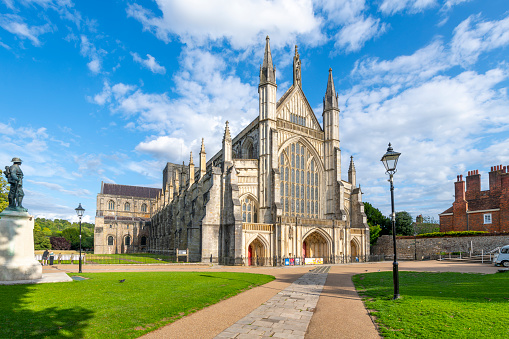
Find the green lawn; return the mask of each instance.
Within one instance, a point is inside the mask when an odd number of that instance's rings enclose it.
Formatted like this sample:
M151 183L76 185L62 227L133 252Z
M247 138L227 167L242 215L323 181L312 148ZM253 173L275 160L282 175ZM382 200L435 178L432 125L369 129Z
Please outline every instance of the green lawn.
M509 273L500 273L487 275L458 273L444 273L400 272L400 289L401 299L392 301L393 291L392 271L376 273L362 274L354 276L353 281L360 295L365 298L366 307L376 319L380 332L384 337L447 338L507 338L509 334Z
M139 254L87 254L86 259L86 264L149 264L147 263L155 264L159 264L166 263L175 262L175 256L170 256L145 253L141 253ZM185 257L181 257L179 261L182 262L185 260Z
M271 281L274 277L265 275L242 273L212 272L139 272L135 273L85 273L78 275L90 279L65 283L52 283L33 285L22 285L0 286L0 338L134 338L169 323L190 313L237 294L242 291ZM123 284L118 281L125 278Z

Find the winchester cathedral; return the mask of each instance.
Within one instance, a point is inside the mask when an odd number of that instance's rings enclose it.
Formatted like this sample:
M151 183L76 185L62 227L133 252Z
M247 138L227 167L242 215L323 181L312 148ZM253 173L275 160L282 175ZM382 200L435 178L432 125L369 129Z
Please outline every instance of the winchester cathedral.
M369 229L364 212L361 189L356 182L356 170L351 156L347 180L342 180L338 98L330 68L323 105L323 128L319 123L302 90L300 58L296 47L293 63L293 85L277 100L276 70L273 65L269 41L267 37L258 90L259 96L259 115L233 139L226 121L221 150L208 159L203 138L196 168L192 153L188 165L168 163L163 172L162 189L110 184L103 184L97 198L97 211L95 229L95 253L163 252L175 254L176 249L189 249L189 262L213 262L232 265L278 265L284 257L311 258L322 258L326 264L369 255Z

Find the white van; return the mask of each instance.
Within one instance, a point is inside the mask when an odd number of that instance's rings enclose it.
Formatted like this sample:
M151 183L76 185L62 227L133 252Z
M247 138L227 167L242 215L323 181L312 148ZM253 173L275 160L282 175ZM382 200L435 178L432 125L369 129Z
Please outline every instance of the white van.
M499 253L495 254L493 261L496 267L500 265L505 267L509 267L509 245L505 245L507 246L503 246L500 250Z

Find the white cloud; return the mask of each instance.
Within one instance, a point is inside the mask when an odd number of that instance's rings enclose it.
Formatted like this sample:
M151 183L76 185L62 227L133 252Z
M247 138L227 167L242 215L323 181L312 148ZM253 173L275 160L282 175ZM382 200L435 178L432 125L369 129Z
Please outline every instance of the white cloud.
M340 131L344 154L356 154L357 181L362 183L365 195L363 199L375 203L388 212L390 206L380 193L387 189L385 176L379 160L388 142L392 142L394 149L402 153L396 177L397 205L403 206L413 214L423 213L422 208L427 208L426 213L439 213L446 209L453 200L449 198L453 189L452 183L447 182L467 169L476 169L480 162L489 168L491 162L507 162L509 153L504 150L508 140L499 143L489 141L500 133L507 133L509 129L509 118L507 114L509 99L506 92L496 89L500 84L509 79L509 71L504 69L494 69L483 73L466 71L453 77L438 75L409 87L401 86L387 87L386 91L392 91L391 95L377 95L385 89L375 88L359 88L341 97L343 116Z
M191 0L182 2L177 0L155 0L163 16L158 16L138 4L128 5L127 14L141 22L144 30L150 31L163 41L168 42L177 37L183 42L191 46L198 45L203 45L209 42L220 42L224 39L228 40L235 49L242 49L252 45L258 45L262 36L270 34L276 45L292 44L297 36L313 35L316 39L319 35L320 19L314 16L311 0L249 0L240 2L225 0L211 0L207 1Z
M85 189L81 189L71 190L66 189L60 185L55 183L37 181L31 180L29 178L28 182L42 186L48 188L48 189L57 191L62 193L71 195L76 196L91 196L91 192Z
M165 67L158 64L154 57L149 54L147 54L147 59L142 58L136 53L131 52L132 57L133 55L133 60L138 63L152 71L154 73L163 74L167 73Z
M335 48L340 50L345 49L346 52L354 52L359 50L364 46L365 42L385 32L386 26L384 23L380 24L380 19L375 19L371 17L363 18L359 17L356 21L344 26L337 34L335 38L336 39Z
M208 152L215 152L220 148L225 121L229 120L232 133L237 133L258 115L257 88L241 81L232 71L221 56L197 49L184 48L181 58L182 70L173 77L177 87L173 90L181 96L177 99L172 99L165 93L148 93L135 86L121 83L111 86L105 83L103 90L94 97L94 101L99 104L110 103L108 107L114 114L121 114L129 121L126 127L156 132L156 136L149 137L135 148L140 152L161 157L172 157L165 160L181 162L179 143L176 150L166 150L169 140L183 140L187 148L185 152L192 150L197 154L199 145L195 142L204 136ZM188 154L183 154L184 160L188 161Z
M30 26L25 23L22 17L14 14L0 14L0 27L17 36L22 39L27 39L31 41L34 46L40 46L41 44L39 36L45 33L50 32L53 30L52 26L48 23L44 25L40 26Z
M498 21L481 21L480 15L472 15L457 26L454 31L454 35L451 43L451 47L453 54L453 58L455 62L462 65L466 65L475 63L481 53L509 45L509 15Z
M9 50L11 49L11 47L1 41L0 42L0 46L1 46L6 49Z
M448 11L453 7L463 3L473 1L471 0L446 0L441 10L444 11Z
M90 71L96 74L101 71L101 55L106 54L105 50L98 50L89 40L85 35L81 35L80 38L81 43L80 46L80 52L84 57L88 57L90 60L90 62L86 64Z
M326 15L328 20L340 25L353 22L359 17L360 17L366 6L365 0L315 0L314 4L316 8L322 10Z
M405 10L411 13L416 13L421 12L429 8L433 7L437 5L437 0L384 0L380 6L380 11L385 14L391 15Z

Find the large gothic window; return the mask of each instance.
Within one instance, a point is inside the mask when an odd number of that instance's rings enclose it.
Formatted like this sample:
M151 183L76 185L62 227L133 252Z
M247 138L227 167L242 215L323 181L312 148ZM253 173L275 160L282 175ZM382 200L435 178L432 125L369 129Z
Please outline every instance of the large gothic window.
M110 200L108 203L108 209L110 210L114 210L115 206L115 204L113 200Z
M147 212L147 206L144 202L141 207L141 212Z
M247 198L242 199L241 203L242 207L242 214L243 222L252 223L256 223L258 222L257 217L257 209L256 204L252 199L245 197Z
M126 211L130 211L130 203L126 202L124 206L124 210Z
M319 173L316 161L305 146L298 142L287 146L280 156L280 169L281 177L280 188L281 202L284 215L311 218L318 218L319 214Z
M108 246L112 246L114 242L114 240L113 236L108 236L107 242L108 240Z

